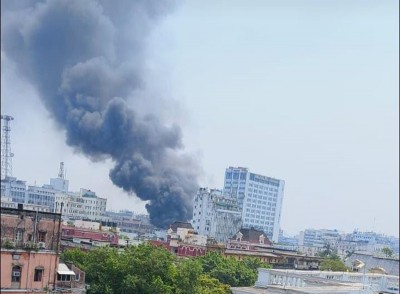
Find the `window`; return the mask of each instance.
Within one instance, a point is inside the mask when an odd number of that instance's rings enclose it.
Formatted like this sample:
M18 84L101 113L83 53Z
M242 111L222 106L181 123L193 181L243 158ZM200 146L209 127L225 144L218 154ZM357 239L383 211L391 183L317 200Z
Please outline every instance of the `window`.
M22 239L23 232L22 229L17 229L15 235L15 241L21 241Z
M45 242L46 240L46 232L39 232L38 238L38 242Z
M44 269L42 268L36 268L34 274L34 280L35 282L42 281L42 278Z
M80 279L80 274L79 273L75 275L75 281L79 281Z
M63 275L57 274L57 280L60 281L70 281L70 275Z
M12 269L12 282L20 282L21 276L21 267L17 266L14 266Z

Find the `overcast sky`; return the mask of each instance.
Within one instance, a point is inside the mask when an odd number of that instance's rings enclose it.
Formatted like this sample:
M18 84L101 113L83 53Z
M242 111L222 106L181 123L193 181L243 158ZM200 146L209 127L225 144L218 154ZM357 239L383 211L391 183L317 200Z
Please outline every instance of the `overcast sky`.
M349 232L354 229L371 230L397 236L399 231L399 27L398 1L349 1L261 1L188 1L180 3L177 8L160 21L148 39L146 84L150 92L168 97L168 103L157 114L167 121L178 122L183 130L185 150L199 159L203 169L199 185L211 188L222 188L225 168L229 166L243 166L255 173L286 180L281 222L281 228L289 234L295 234L306 228L332 228ZM108 209L127 209L145 213L144 203L113 185L108 176L112 161L92 162L66 145L64 131L56 126L40 99L36 87L16 73L14 62L1 50L1 113L12 115L15 119L12 124L13 175L32 184L43 185L57 175L60 161L64 161L71 190L87 188L108 199Z

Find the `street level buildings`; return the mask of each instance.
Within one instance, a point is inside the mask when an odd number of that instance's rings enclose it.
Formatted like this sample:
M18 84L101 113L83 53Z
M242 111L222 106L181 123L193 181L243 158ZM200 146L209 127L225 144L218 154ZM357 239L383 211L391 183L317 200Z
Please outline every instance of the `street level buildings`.
M252 228L262 229L273 242L278 242L280 226L282 204L283 198L285 181L253 173L246 168L240 167L228 167L225 172L224 188L223 193L237 200L239 208L242 212L243 227Z

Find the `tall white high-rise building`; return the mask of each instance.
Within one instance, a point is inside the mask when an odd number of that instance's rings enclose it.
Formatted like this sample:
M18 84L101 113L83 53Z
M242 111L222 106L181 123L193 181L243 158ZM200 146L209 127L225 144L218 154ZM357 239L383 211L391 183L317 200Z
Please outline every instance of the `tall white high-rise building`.
M243 227L249 228L253 227L264 231L273 242L278 242L284 187L285 181L252 173L247 168L239 167L230 167L226 169L224 185L224 194L229 195L237 200L238 205L242 212Z
M241 228L241 212L237 205L237 200L224 196L221 190L213 189L209 190L201 187L194 198L193 213L193 218L191 221L193 228L201 235L205 235L214 239L219 242L225 242Z

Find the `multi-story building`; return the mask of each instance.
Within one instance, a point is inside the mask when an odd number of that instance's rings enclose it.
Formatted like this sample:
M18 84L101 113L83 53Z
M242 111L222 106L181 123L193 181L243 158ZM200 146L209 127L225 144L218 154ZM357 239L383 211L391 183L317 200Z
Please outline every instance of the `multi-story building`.
M47 212L51 212L50 209L46 206L31 204L24 204L24 209L29 210ZM18 203L11 200L13 199L10 198L2 197L1 200L1 207L8 208L18 208Z
M84 203L85 200L81 197L79 193L69 192L57 192L55 196L54 211L60 213L61 211L61 204L63 204L62 215L62 219L71 219L71 220L87 218L88 216L85 210Z
M43 185L42 187L34 186L28 186L28 188L26 192L26 199L25 203L30 204L41 205L49 207L49 208L53 213L54 211L55 195L57 191L51 186L49 185Z
M107 199L98 197L95 192L85 189L80 189L80 192L58 192L55 194L54 211L61 212L61 204L63 204L62 215L64 219L69 219L73 220L80 219L88 219L93 220L100 221L104 220L107 202Z
M62 176L63 177L54 178L50 178L50 184L53 188L54 189L58 191L65 192L65 193L69 191L69 181L67 180Z
M238 208L236 199L230 197L224 196L221 190L202 188L201 187L194 198L193 215L191 223L194 228L199 234L207 236L214 239L219 242L225 242L240 228L242 223L241 218L241 210Z
M60 214L27 210L23 209L23 204L19 204L17 209L11 208L1 208L1 276L0 285L2 293L48 293L52 290L56 290L61 293L81 293L85 292L84 276L80 270L73 271L66 265L59 260L61 218ZM79 278L75 275L79 272Z
M224 194L232 197L237 200L238 205L242 212L242 217L243 227L251 228L252 227L263 230L273 242L278 242L284 187L285 181L252 173L247 168L239 167L228 167L225 173Z
M25 203L26 193L26 182L24 181L18 180L17 178L13 177L8 177L4 179L1 179L1 197L11 198L13 202L18 203Z
M311 247L319 247L321 248L329 244L331 246L336 246L337 242L340 240L341 236L338 230L322 229L307 229L304 231L300 232L299 239L299 244L300 246Z
M107 199L98 197L95 192L86 189L82 189L78 192L73 192L69 191L69 181L65 179L63 168L63 163L60 166L60 172L57 178L50 178L50 185L37 186L33 185L27 186L25 181L18 180L12 177L1 179L1 194L3 206L14 207L19 203L29 205L29 209L61 213L64 219L88 219L101 221L104 217L107 203ZM61 212L61 205L63 202L63 209ZM9 203L9 199L15 204Z
M386 247L392 249L397 255L399 252L399 238L397 237L389 236L370 231L365 232L357 230L354 230L353 232L345 236L345 240L355 242L357 243L357 251L365 251L371 253L378 253L381 249Z
M80 196L82 197L85 211L88 219L101 221L104 218L106 209L107 201L107 199L98 197L95 192L85 189L81 188L80 191Z

